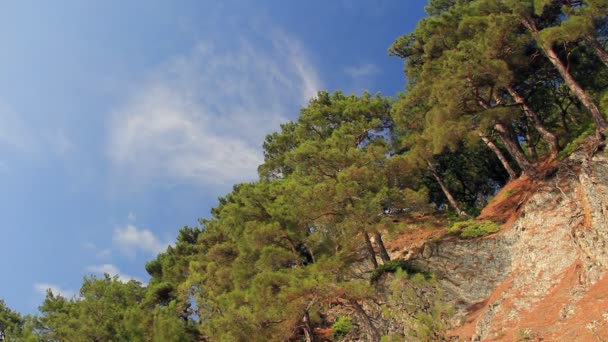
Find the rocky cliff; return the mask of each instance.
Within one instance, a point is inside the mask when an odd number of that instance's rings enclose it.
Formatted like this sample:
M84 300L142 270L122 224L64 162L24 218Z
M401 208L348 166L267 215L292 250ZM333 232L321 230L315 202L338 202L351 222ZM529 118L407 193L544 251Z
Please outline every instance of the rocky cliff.
M482 213L482 217L505 221L499 233L481 239L463 240L452 237L433 239L417 245L403 245L392 250L396 258L408 251L408 259L419 268L426 269L436 274L450 301L457 309L453 324L456 328L451 331L452 336L461 340L492 340L607 341L608 335L608 154L604 152L592 156L582 148L560 164L547 167L549 173L542 182L520 179L506 186Z

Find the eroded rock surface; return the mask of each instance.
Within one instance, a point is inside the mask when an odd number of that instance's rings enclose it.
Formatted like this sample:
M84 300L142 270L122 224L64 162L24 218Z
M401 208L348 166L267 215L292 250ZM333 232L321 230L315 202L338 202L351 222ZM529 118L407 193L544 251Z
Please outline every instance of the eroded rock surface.
M608 159L605 151L590 158L585 152L578 152L559 165L556 172L545 180L537 182L520 202L513 220L505 224L501 232L493 236L475 240L449 239L427 243L410 256L410 260L416 265L437 274L459 313L456 317L460 326L451 333L464 340L515 340L533 339L579 341L608 340L608 248Z

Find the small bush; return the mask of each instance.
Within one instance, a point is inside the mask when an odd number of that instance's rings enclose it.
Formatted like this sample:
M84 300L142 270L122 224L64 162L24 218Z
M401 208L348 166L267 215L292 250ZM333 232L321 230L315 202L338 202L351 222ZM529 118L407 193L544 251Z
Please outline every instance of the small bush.
M423 273L422 271L414 267L409 263L405 260L392 260L384 264L380 265L373 271L370 279L372 283L377 281L383 274L388 273L395 273L399 270L402 270L409 274L418 273Z
M447 218L449 222L456 222L463 219L461 217L455 210L451 209L450 209L446 211L445 216Z
M332 330L332 335L334 339L339 340L337 339L342 339L344 337L349 333L353 326L352 319L349 317L344 316L340 316L333 325Z
M498 232L500 228L498 224L492 221L486 220L484 221L468 220L466 221L456 222L448 229L448 233L459 236L465 239L476 238L486 236Z

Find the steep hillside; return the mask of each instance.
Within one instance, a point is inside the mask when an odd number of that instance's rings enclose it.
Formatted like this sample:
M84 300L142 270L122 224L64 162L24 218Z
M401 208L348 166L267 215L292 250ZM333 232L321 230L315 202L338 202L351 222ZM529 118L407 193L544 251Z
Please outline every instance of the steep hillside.
M501 191L482 213L481 217L493 216L506 221L499 233L481 239L462 240L451 237L415 244L402 244L393 250L394 257L402 256L405 250L414 250L408 258L415 266L435 273L457 311L452 323L458 326L449 334L462 340L522 340L526 339L576 341L608 340L608 249L608 153L602 152L591 157L582 147L543 180L534 182L524 178L512 183Z

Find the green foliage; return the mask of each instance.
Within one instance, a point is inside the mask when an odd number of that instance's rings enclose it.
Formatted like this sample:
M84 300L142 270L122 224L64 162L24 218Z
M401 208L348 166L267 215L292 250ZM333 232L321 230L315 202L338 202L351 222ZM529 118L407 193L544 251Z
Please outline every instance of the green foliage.
M448 10L455 5L456 1L457 0L430 0L429 5L425 6L425 11L431 16L436 16L440 15Z
M69 299L56 295L49 291L44 302L40 307L42 315L38 320L38 324L45 329L39 329L39 337L45 340L63 340L84 341L88 340L103 341L144 341L161 336L180 336L179 341L196 341L192 328L176 314L177 310L175 302L168 303L168 307L158 306L150 310L150 301L143 298L158 296L146 294L147 290L141 283L132 280L125 283L116 277L112 278L107 274L102 278L85 278L78 298ZM156 293L165 286L161 284L150 289ZM168 340L162 338L157 340Z
M80 291L80 299L68 299L55 295L49 291L45 300L40 309L43 315L40 319L42 325L48 327L43 333L44 338L64 340L83 340L92 339L106 341L114 339L126 339L134 341L143 341L143 332L139 326L141 312L136 309L144 294L144 289L139 282L133 281L122 283L117 277L112 278L107 275L100 279L86 277Z
M483 221L471 220L456 222L448 229L449 234L457 235L465 239L470 239L475 238L482 237L498 232L500 228L498 224L492 221L488 220Z
M7 306L1 298L0 300L0 332L4 333L7 341L16 341L20 337L21 337L24 330L24 325L26 320L18 313L14 311Z
M406 260L391 260L375 268L371 275L370 280L372 283L378 281L381 277L383 275L387 273L395 273L400 270L408 273L409 274L420 273L428 277L431 275L416 268L410 263Z
M152 322L153 326L151 332L152 342L177 341L196 341L195 334L195 327L191 326L185 326L183 321L179 316L175 314L178 310L177 303L173 302L166 306L158 306L154 308Z
M602 109L604 113L608 113L608 89L603 95L601 99L601 103L600 104ZM608 120L608 117L607 118Z
M353 323L351 318L346 316L339 316L335 323L333 324L332 329L332 337L337 340L340 340L346 336L351 331L353 327Z
M380 342L402 342L404 337L396 334L391 334L393 335L386 335L381 337Z
M405 336L388 336L384 339L390 341L397 340L440 341L445 339L445 334L449 326L448 321L454 312L454 308L445 303L444 293L435 277L429 274L419 273L408 273L399 269L389 285L387 310L383 314L386 319L390 318L404 327Z
M567 144L565 148L558 154L558 159L565 159L571 154L586 140L595 132L595 127L590 126L581 133L577 137Z
M497 201L501 201L511 196L512 195L517 192L517 189L510 189L507 191L502 191L496 198Z

